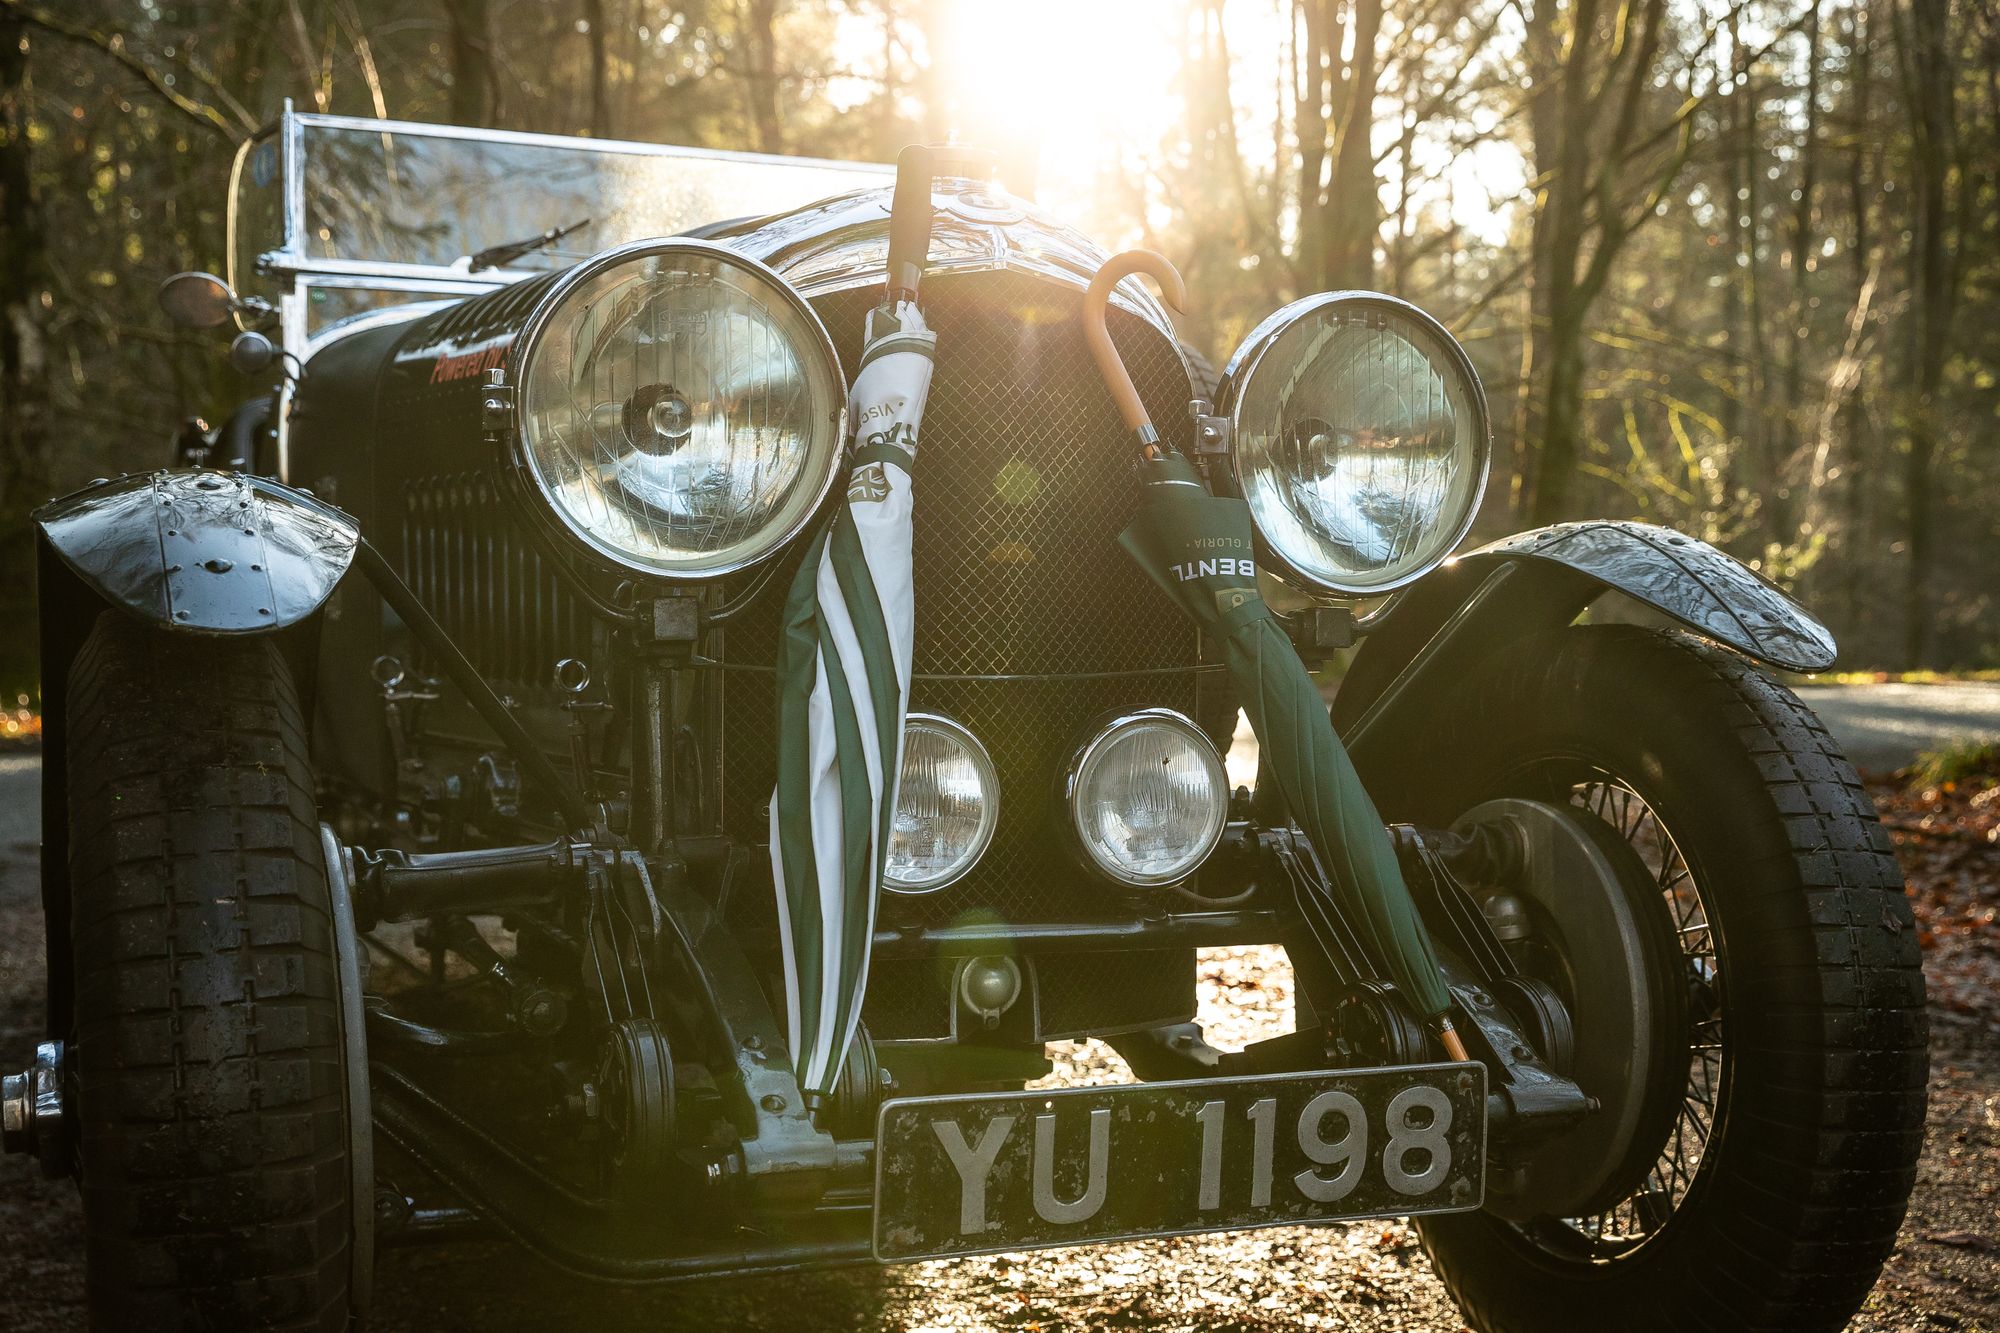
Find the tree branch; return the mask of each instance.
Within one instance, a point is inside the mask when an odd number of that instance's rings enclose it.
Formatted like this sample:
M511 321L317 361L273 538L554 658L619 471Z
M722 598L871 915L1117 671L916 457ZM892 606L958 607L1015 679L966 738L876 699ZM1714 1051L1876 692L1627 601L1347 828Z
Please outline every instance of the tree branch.
M146 82L159 97L200 126L220 135L232 143L240 143L244 135L233 129L226 117L214 107L188 97L177 90L147 62L127 49L124 34L119 32L106 33L41 12L15 0L0 0L0 9L38 29L94 48Z

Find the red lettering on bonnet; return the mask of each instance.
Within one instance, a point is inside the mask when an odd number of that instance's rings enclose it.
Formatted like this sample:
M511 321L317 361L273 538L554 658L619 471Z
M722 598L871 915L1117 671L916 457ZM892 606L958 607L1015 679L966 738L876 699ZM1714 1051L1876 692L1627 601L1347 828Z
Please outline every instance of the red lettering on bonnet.
M435 362L429 382L435 384L482 376L484 372L501 364L511 343L510 338L462 353L440 355Z

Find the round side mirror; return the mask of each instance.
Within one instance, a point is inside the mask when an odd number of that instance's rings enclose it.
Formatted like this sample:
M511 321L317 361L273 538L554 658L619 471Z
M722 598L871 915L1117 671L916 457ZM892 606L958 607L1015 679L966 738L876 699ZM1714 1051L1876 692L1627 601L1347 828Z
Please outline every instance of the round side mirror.
M162 309L175 324L188 328L203 329L219 327L229 319L235 304L235 295L226 283L214 275L200 272L183 272L171 276L162 283L157 294Z
M273 343L266 335L253 330L240 333L232 340L229 350L229 360L233 368L245 375L255 374L269 367L277 358L277 351Z

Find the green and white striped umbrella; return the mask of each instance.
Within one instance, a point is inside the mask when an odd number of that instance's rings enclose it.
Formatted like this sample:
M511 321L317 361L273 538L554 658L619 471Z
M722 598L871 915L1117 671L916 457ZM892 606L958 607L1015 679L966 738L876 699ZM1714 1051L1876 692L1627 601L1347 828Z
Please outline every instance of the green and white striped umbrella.
M914 603L912 584L912 479L919 427L932 375L935 340L913 300L895 300L869 312L861 364L850 397L850 424L855 433L846 492L829 524L816 538L790 588L778 658L778 777L771 809L771 843L787 994L790 1048L801 1089L810 1099L830 1096L858 1025L877 905L892 825L911 670Z

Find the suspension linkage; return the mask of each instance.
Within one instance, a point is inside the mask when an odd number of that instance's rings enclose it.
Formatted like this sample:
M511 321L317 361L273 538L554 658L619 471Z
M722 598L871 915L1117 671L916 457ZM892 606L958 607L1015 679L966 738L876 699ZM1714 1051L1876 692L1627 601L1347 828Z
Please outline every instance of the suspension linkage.
M583 892L591 848L563 838L545 843L510 847L411 854L394 848L370 853L347 848L358 925L365 931L378 923L480 913L496 913L558 901Z

